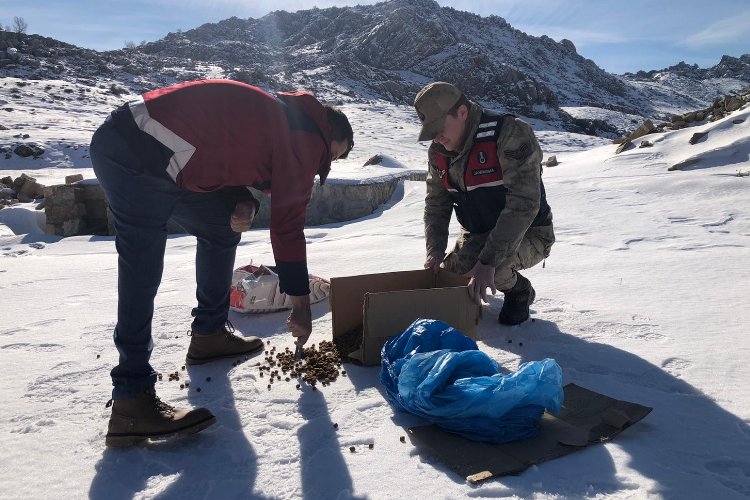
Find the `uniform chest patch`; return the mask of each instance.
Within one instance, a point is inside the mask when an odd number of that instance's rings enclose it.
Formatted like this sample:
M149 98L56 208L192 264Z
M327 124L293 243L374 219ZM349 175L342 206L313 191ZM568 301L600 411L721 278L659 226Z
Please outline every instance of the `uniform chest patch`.
M477 169L473 171L473 175L476 176L484 175L493 174L496 172L496 168L487 168L485 169Z
M479 163L483 165L486 164L487 160L487 156L485 152L483 151L479 151L477 155L477 159Z

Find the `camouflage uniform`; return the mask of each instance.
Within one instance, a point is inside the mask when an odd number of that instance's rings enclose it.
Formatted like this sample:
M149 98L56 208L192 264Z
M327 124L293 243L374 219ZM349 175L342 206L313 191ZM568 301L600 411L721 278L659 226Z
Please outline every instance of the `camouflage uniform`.
M551 212L546 202L541 181L541 150L532 130L528 124L510 115L503 115L496 148L502 171L503 185L505 189L505 204L493 228L485 232L473 233L463 228L454 248L444 260L444 267L452 272L463 274L471 270L478 260L485 264L493 264L496 269L494 279L497 290L506 291L513 287L517 279L517 270L532 267L547 257L555 240ZM447 180L460 192L466 192L465 172L483 111L477 103L471 103L466 125L466 138L460 152L447 151L439 144L433 143L429 150L429 169L427 179L427 191L424 218L427 255L443 256L447 248L449 223L454 209L454 202L440 177L437 162L438 154L448 158Z

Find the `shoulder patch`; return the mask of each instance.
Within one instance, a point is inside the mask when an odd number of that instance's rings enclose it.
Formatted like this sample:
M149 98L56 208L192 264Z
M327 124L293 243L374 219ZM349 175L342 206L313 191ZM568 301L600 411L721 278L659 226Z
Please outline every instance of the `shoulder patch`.
M506 157L514 159L518 161L523 161L531 155L531 148L528 142L524 142L518 149L513 150L507 149L503 151L503 152Z

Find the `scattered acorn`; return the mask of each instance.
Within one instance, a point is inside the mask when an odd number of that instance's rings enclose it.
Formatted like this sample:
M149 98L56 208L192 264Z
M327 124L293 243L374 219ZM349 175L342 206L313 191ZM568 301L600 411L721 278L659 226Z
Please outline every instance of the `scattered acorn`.
M355 446L350 446L349 449L350 452L354 453L356 450Z
M400 442L405 443L406 439L405 440L405 436L400 436Z
M373 449L374 447L374 443L369 443L368 446L369 449Z

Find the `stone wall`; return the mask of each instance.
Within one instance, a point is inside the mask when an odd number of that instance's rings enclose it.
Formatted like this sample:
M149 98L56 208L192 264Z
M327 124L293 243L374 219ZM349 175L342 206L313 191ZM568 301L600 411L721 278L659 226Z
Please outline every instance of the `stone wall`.
M105 194L96 180L83 180L81 175L66 177L66 184L49 186L44 188L44 207L46 218L45 233L63 236L69 236L85 234L107 235L113 233L112 223L106 200Z
M405 179L412 180L424 180L426 176L425 172L414 171L405 173L399 176L392 176L367 180L361 183L328 182L322 186L316 183L314 186L310 204L307 211L306 226L313 226L353 220L372 214L380 206L391 198L399 182ZM268 227L270 222L269 197L265 194L254 191L252 192L261 203L260 208L252 227Z
M390 199L399 183L404 180L424 180L427 173L418 171L408 171L400 174L358 182L333 181L322 186L315 184L307 213L306 226L312 226L354 220L371 214ZM111 215L102 189L96 180L66 179L67 184L44 187L44 207L47 218L45 233L66 236L90 234L109 235L114 233ZM269 197L262 193L253 191L262 205L253 223L254 228L268 227L270 220ZM185 232L176 224L170 221L168 228L169 233L181 233Z

